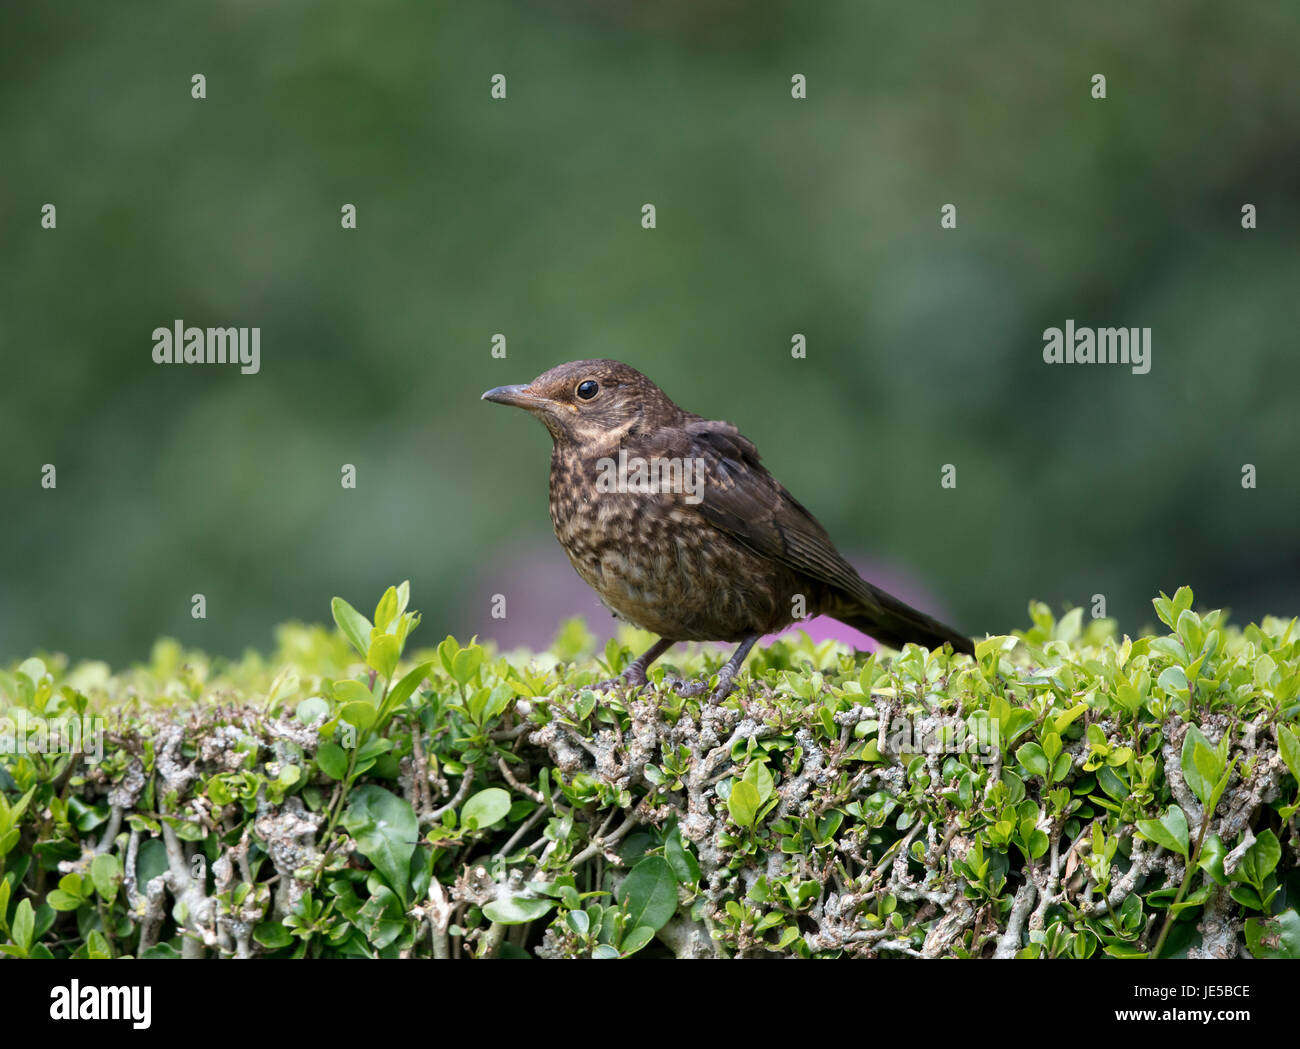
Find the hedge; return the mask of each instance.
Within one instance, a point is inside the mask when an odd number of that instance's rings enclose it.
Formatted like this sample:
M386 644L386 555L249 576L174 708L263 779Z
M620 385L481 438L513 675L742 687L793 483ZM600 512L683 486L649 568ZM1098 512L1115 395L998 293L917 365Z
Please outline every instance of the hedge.
M370 619L335 598L336 630L291 623L279 629L275 657L221 661L161 640L148 663L125 671L45 653L0 674L0 951L20 957L952 957L1300 957L1297 803L1300 636L1295 619L1232 628L1219 611L1196 614L1188 588L1153 602L1166 633L1120 638L1113 623L1031 605L1029 630L979 641L975 659L917 648L872 656L796 634L755 653L725 704L679 697L663 672L714 673L726 654L707 645L674 649L641 692L589 688L625 667L646 638L627 627L599 653L581 622L566 623L548 654L499 654L473 641L414 651L407 639L419 621L404 585L387 589Z

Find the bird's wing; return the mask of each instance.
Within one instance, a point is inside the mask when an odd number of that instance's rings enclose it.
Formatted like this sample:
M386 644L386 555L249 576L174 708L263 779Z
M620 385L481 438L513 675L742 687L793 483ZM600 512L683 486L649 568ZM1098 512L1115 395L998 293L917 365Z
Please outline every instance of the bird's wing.
M875 604L869 589L853 567L839 554L821 524L762 466L756 447L730 423L693 417L681 427L664 427L651 436L652 454L674 457L698 457L705 462L705 479L701 502L693 506L706 520L756 552L780 562L799 573L827 583L870 605Z

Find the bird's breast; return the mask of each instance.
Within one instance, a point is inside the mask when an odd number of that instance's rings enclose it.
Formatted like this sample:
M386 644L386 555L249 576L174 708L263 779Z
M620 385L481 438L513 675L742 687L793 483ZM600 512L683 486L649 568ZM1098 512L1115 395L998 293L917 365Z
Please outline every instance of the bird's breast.
M787 592L794 584L782 567L756 555L705 520L680 492L618 491L601 482L601 466L596 460L558 454L553 457L550 485L550 512L555 534L577 572L616 615L644 629L675 640L738 640L752 632L777 629L789 622Z

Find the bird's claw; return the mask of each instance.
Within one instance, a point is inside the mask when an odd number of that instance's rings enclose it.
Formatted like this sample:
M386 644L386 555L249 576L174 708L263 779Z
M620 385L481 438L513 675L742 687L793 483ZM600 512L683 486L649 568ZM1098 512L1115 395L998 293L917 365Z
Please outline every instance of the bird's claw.
M708 686L709 678L704 678L687 681L674 675L666 675L662 683L684 698L690 698L700 695Z
M663 683L671 688L680 696L686 698L692 698L700 695L709 690L711 675L690 681L686 681L670 674L663 679ZM708 700L710 704L717 705L727 698L733 690L735 681L719 674L719 684L709 695Z
M648 682L644 671L636 673L630 668L616 678L606 679L589 686L594 691L608 692L613 689L625 687L636 689L644 687Z

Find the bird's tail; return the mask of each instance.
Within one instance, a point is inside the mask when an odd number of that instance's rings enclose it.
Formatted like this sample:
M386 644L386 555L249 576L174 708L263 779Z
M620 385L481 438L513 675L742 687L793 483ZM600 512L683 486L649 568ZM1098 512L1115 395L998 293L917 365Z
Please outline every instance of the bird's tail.
M974 656L974 645L971 639L908 605L884 591L864 581L872 599L870 602L858 602L855 607L831 613L835 618L867 634L882 644L900 650L907 642L914 642L931 649L937 649L945 643L951 644L955 651Z

